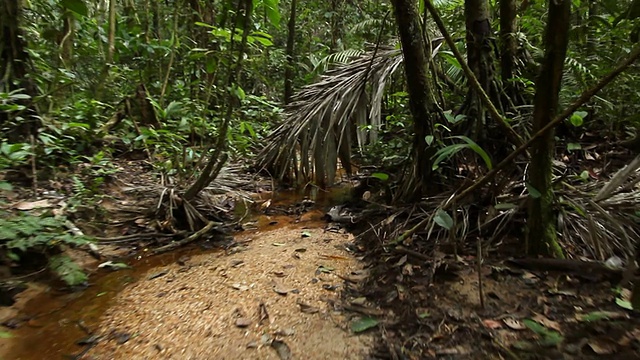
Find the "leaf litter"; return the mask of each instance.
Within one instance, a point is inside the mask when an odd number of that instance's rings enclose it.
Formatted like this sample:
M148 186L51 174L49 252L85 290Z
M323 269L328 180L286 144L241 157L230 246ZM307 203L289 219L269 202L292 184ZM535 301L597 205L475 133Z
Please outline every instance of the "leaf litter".
M244 251L195 255L190 260L191 266L180 272L178 263L153 270L119 294L113 307L107 310L101 322L99 333L116 333L137 334L123 343L107 338L96 345L89 353L87 359L137 358L212 359L285 359L301 358L316 359L363 359L371 349L372 335L367 332L354 337L353 332L362 332L378 323L374 320L351 320L356 314L340 310L336 305L341 302L343 277L361 273L361 264L342 248L335 248L333 244L354 241L351 235L325 232L319 227L311 230L307 225L308 237L300 237L301 228L297 225L262 232L244 233L236 239L247 247ZM176 274L171 280L166 276L157 277L160 272ZM165 293L161 300L156 296L160 291ZM296 253L300 258L291 258Z

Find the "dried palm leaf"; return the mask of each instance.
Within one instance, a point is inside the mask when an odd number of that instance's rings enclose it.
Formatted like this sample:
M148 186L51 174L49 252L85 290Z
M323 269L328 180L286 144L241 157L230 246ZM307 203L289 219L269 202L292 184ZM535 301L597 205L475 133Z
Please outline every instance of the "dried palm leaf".
M319 185L332 185L339 162L349 174L352 143L355 139L359 148L377 140L377 132L381 124L381 107L382 97L388 80L397 71L403 60L400 50L390 47L369 50L361 54L349 63L338 66L321 77L317 83L302 88L295 96L292 103L285 109L285 120L266 139L267 145L258 156L258 166L269 170L273 176L279 179L297 179L299 183L315 180Z

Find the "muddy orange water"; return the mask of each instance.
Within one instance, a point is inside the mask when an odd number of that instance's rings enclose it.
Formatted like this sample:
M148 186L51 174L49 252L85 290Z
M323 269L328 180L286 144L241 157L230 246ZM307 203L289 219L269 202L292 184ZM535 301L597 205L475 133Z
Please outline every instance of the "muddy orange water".
M153 268L162 266L176 262L181 256L208 253L198 247L191 247L165 254L128 260L130 268L112 272L105 270L93 275L90 280L91 286L85 290L74 293L65 293L49 287L44 287L40 294L29 300L20 313L19 318L30 318L18 328L9 331L13 337L9 339L0 339L0 360L31 360L72 358L83 350L84 346L76 345L79 340L88 336L78 325L79 321L90 330L96 329L105 310L112 306L114 298L126 285L136 281L146 272ZM322 214L330 205L342 202L348 195L348 188L341 187L328 192L311 189L305 193L285 192L278 193L272 204L292 204L306 196L316 201L316 207L309 226L322 226L321 219ZM279 225L286 225L292 221L292 217L282 216L273 216L269 217L258 215L252 217L258 230L267 227L274 228L269 223L277 220ZM244 209L238 209L241 215ZM212 252L217 250L207 250Z

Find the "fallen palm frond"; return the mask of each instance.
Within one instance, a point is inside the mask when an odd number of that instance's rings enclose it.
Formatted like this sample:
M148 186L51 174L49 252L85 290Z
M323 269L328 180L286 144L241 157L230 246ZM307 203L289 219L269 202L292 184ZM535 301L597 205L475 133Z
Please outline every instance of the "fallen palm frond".
M590 255L599 260L604 260L613 255L621 255L634 256L637 239L640 238L640 219L636 213L640 206L640 189L636 186L640 180L640 156L636 158L616 173L609 181L583 185L575 188L568 188L560 194L562 199L561 204L566 206L561 207L559 226L564 238L576 244L584 244Z
M614 255L633 258L640 233L640 217L637 212L640 207L640 173L635 160L607 181L592 181L576 185L563 182L562 188L556 191L557 227L560 242L568 257L585 257L603 261ZM523 249L525 244L523 231L526 225L528 191L521 173L507 185L491 204L457 204L444 211L443 206L452 196L443 194L423 200L414 210L404 209L369 227L377 231L376 236L386 247L399 245L407 241L416 244L415 235L432 245L446 243L464 246L471 239L482 239L482 249L494 247L505 239L521 238Z
M285 109L285 120L264 142L268 144L258 156L259 167L269 170L273 176L279 179L297 179L300 184L313 179L323 186L333 184L339 160L346 171L350 172L350 161L353 138L360 148L368 143L375 142L377 138L377 132L381 124L381 107L383 94L388 81L401 65L402 61L401 51L390 47L368 50L351 62L337 67L321 77L319 82L305 87L295 95L293 102Z

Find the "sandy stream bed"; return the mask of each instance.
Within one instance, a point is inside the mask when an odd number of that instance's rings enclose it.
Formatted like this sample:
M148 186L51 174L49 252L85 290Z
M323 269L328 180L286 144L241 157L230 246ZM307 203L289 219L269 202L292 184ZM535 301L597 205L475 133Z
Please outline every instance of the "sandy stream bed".
M243 245L224 253L197 255L160 268L152 269L136 283L129 286L117 296L113 307L105 312L98 332L105 337L82 359L361 359L365 358L372 341L371 336L351 334L348 329L349 315L339 311L339 298L344 282L338 275L345 276L360 270L361 264L349 254L344 245L353 240L352 235L325 231L320 227L306 229L299 223L272 230L238 235L235 240ZM279 346L269 346L273 338Z

